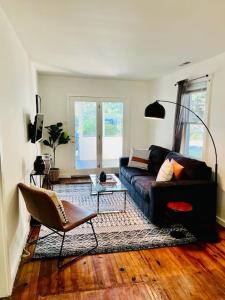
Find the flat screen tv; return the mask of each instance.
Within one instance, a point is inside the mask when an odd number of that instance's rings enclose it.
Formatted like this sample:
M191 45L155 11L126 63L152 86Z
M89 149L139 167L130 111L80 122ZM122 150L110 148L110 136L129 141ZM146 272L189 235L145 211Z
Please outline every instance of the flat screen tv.
M31 136L31 141L32 143L36 143L36 142L41 140L43 137L43 123L44 115L42 114L36 114L35 118L34 125L32 125Z

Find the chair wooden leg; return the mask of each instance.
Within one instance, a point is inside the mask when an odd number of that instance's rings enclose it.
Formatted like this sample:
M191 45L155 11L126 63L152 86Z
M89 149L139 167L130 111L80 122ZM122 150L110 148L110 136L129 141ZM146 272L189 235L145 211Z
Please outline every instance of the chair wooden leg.
M79 255L73 258L67 262L63 264L62 261L63 260L62 253L65 237L65 232L63 235L61 246L58 258L57 265L59 269L64 267L75 261L76 261L85 255L89 254L92 251L98 247L98 242L97 237L95 232L94 227L91 220L90 221L86 223L89 223L91 225L93 233L95 240L95 246L90 249L83 252Z

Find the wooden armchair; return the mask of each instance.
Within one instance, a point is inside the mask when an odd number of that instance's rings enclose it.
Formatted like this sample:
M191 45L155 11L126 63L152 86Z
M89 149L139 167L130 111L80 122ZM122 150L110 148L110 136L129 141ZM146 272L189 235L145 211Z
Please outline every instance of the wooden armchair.
M46 237L53 234L57 234L62 237L62 241L59 253L57 265L60 268L78 259L82 256L89 253L93 250L97 248L98 244L97 238L94 229L91 219L97 216L97 214L82 208L80 208L67 201L62 200L62 202L68 222L64 224L61 220L57 209L53 201L49 195L43 191L38 191L22 183L19 183L18 186L22 193L27 209L32 217L48 228L53 231L51 233L43 237L37 239L29 243L29 237L28 240L28 244L36 243L37 241ZM86 222L89 223L92 228L95 240L95 246L90 249L84 251L83 253L67 262L66 264L62 264L62 253L66 232L67 232Z

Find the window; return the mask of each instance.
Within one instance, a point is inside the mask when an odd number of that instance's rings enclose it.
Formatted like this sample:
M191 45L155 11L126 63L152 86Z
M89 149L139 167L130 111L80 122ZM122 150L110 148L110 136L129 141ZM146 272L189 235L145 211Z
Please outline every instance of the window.
M203 153L204 139L205 127L197 117L192 113L185 109L184 133L184 154L191 157L198 159L203 159ZM205 122L206 118L207 108L207 82L193 83L189 84L186 89L184 97L185 97L184 102L187 107L193 111Z
M105 126L104 127L104 136L107 137L111 137L122 136L122 132L123 126L122 122L123 120L123 103L115 102L105 102L107 103L103 103L103 117L104 121L103 121Z
M83 102L79 103L81 109L82 110L78 112L81 114L82 118L82 126L83 136L88 137L94 137L96 134L96 104L93 102L87 102L81 103ZM78 115L77 117L77 121L79 121Z

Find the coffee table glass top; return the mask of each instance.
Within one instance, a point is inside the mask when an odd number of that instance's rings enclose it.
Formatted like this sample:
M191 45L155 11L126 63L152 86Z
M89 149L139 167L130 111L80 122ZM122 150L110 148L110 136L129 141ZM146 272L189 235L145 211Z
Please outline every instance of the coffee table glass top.
M92 184L92 189L99 193L104 192L120 192L127 191L127 189L121 182L118 177L114 174L107 174L107 176L111 176L112 178L116 183L111 184L105 183L103 184L99 183L99 182L98 178L96 174L90 174L90 176Z

